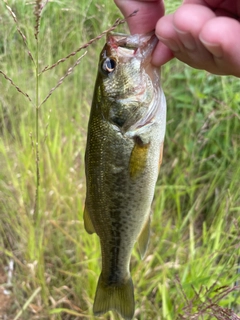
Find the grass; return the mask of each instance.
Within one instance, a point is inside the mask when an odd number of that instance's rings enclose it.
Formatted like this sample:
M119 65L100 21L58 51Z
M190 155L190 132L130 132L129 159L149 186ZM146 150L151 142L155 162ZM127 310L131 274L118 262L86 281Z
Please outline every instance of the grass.
M100 249L97 237L88 235L84 230L82 216L85 193L84 158L88 118L97 68L96 60L105 40L99 40L78 54L38 77L38 94L36 99L36 67L41 70L69 54L111 26L120 15L114 4L106 0L73 2L69 0L50 1L43 10L38 35L38 53L34 34L36 21L31 2L9 0L8 4L16 15L19 28L27 38L27 48L4 2L0 2L1 21L0 38L0 69L25 93L31 98L31 102L0 74L0 220L0 267L5 267L12 258L15 263L12 290L12 304L7 313L7 319L93 319L92 307L98 276L100 272ZM239 188L240 166L240 108L239 79L232 77L217 77L202 71L192 69L177 61L172 61L162 68L162 83L168 103L168 121L163 162L154 198L151 241L147 257L141 262L137 250L133 252L131 268L135 286L136 310L135 319L162 319L166 320L183 319L234 319L233 313L239 314L240 297L238 288L233 287L238 282L237 263L240 252L240 203ZM87 49L87 53L72 74L65 78L63 83L38 110L39 185L38 194L39 205L37 219L35 215L36 178L36 108L39 104L57 84L59 80ZM165 1L168 11L173 10L180 1ZM114 313L100 317L106 319L119 319ZM38 56L38 64L34 64L28 53L29 48L35 62ZM123 25L117 30L125 30Z

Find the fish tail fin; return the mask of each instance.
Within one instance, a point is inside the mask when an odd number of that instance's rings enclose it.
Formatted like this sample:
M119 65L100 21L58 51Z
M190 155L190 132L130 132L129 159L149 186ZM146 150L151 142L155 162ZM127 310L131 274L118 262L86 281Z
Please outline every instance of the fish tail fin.
M102 274L101 274L98 281L93 308L94 316L98 316L103 314L110 310L114 310L118 312L125 320L130 320L133 318L135 310L134 293L133 283L131 277L123 284L114 285L108 286L103 280Z

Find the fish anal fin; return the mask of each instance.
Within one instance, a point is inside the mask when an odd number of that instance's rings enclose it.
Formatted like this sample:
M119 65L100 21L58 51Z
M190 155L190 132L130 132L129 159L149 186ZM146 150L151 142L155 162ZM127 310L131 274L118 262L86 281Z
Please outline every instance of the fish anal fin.
M116 284L108 285L105 283L101 274L99 278L93 307L93 311L95 316L99 316L111 310L115 310L121 315L123 319L127 320L131 320L133 318L135 310L134 293L133 285L131 277L126 281L122 284Z
M150 214L149 216L143 227L141 232L139 236L137 242L138 240L138 246L141 258L142 259L143 259L146 253L148 246L150 235L150 225L151 221Z
M95 229L93 225L88 211L86 205L85 205L83 217L84 221L84 226L86 231L90 234L91 234L95 233Z
M137 136L133 138L135 143L131 154L129 165L129 169L130 175L131 178L135 178L139 176L144 170L146 167L147 160L150 143L143 143L140 137Z

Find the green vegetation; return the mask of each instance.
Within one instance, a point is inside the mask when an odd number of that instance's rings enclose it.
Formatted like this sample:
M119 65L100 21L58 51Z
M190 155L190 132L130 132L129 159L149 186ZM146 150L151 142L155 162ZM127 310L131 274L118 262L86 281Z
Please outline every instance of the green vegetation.
M121 14L110 0L92 1L51 0L43 10L38 35L38 46L34 35L36 22L33 5L30 1L9 0L8 4L16 15L18 23L14 22L13 18L4 1L0 1L0 70L31 98L32 103L0 73L0 269L7 265L12 258L15 263L12 291L12 302L7 314L10 319L93 319L92 307L97 280L100 273L100 249L97 237L88 235L84 230L82 217L85 193L84 158L88 118L97 68L98 55L105 39L99 40L53 69L36 76L46 65L50 65L74 51L112 25ZM152 231L151 243L146 258L142 262L136 249L133 254L131 269L135 286L136 310L135 319L143 320L150 319L233 319L233 313L239 314L240 297L239 289L233 287L240 277L237 273L237 261L240 254L240 165L240 104L239 79L232 77L217 77L202 71L194 70L177 61L172 61L162 68L162 83L168 103L168 121L163 161L153 206ZM59 80L87 49L86 54L75 69L52 94L46 102L36 109ZM36 143L38 139L39 186L37 188L36 157ZM119 319L111 311L100 319ZM166 6L170 11L179 1L166 1ZM27 48L16 27L18 27L27 38ZM33 56L34 63L28 53L28 48ZM124 30L124 25L117 30ZM36 202L36 188L38 197Z

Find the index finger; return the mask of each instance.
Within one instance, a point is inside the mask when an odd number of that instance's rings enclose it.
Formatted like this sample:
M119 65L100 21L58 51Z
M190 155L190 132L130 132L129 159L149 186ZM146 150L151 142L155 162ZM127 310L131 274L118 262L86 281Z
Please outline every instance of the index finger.
M136 34L147 33L155 29L156 24L159 18L164 15L164 7L163 0L114 0L116 5L117 5L124 16L127 20L131 35L132 34ZM127 18L133 11L138 10L137 14L132 17Z

